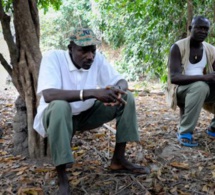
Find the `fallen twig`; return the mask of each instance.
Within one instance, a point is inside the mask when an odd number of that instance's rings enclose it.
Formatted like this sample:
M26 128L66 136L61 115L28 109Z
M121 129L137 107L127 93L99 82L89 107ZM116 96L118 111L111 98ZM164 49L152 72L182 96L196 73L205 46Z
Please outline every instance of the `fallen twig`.
M106 157L99 151L98 151L95 147L91 146L94 151L99 155L101 159L105 161L105 163L108 163L108 161Z
M88 195L88 192L85 190L83 184L81 188L81 190L85 193L83 194Z
M146 192L147 191L148 193L148 190L136 179L138 178L135 178L132 174L131 176L132 180L136 182L142 189L143 190Z
M211 152L207 142L205 140L204 144L205 143L206 150L210 153Z
M107 124L103 124L103 127L109 130L114 134L116 134L116 130L108 125Z
M201 159L198 161L207 161L214 160L215 158L215 157L210 157L212 158L207 158Z
M116 195L120 193L125 189L129 187L129 186L133 184L133 182L130 183L122 188L117 192L113 195Z

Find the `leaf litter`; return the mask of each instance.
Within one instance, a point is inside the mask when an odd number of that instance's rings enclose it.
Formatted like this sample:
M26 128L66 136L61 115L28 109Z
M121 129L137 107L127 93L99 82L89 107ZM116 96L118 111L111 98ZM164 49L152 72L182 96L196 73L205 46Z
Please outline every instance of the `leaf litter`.
M140 135L140 143L128 143L126 152L127 158L131 161L151 168L151 175L136 175L121 173L110 173L109 166L113 153L115 142L115 137L114 133L104 126L90 131L86 131L82 133L77 133L74 137L71 148L75 159L75 163L67 168L70 184L75 195L147 195L164 195L168 194L179 195L215 195L215 139L208 137L205 131L211 120L213 115L202 110L194 135L195 139L199 141L199 146L195 148L189 148L178 145L176 135L179 118L179 110L173 111L166 106L164 93L149 93L135 92L138 122ZM12 150L14 146L12 142L13 134L13 129L12 124L15 111L14 106L14 100L13 92L9 91L4 91L0 96L0 127L3 131L0 140L0 195L51 195L55 193L57 189L57 179L55 169L49 157L38 159L29 159L28 157L20 155L13 155ZM112 121L106 124L112 129L115 129L115 121Z

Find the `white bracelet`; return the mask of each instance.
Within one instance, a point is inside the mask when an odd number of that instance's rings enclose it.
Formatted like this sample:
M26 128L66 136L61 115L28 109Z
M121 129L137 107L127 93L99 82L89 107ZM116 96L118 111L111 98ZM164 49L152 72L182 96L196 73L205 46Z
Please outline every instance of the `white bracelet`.
M83 97L83 90L80 90L80 100L83 101L84 100Z

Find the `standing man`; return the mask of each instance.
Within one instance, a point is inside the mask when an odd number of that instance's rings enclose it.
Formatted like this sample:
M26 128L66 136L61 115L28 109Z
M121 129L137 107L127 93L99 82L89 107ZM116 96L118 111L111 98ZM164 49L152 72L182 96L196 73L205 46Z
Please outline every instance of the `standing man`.
M197 123L202 107L208 103L211 105L210 110L215 114L213 105L215 102L215 47L208 43L204 42L208 35L210 27L210 21L206 18L202 16L194 17L190 26L189 27L190 32L190 36L184 39L178 41L171 47L168 67L169 69L168 98L169 96L170 100L170 106L175 110L177 105L180 107L181 115L180 125L178 131L177 136L179 143L185 146L191 147L199 145L192 140L192 135ZM207 134L215 138L215 117L209 126L206 131Z
M43 136L47 136L51 151L51 155L56 169L59 181L59 194L65 195L70 194L68 179L66 173L66 164L74 162L70 145L72 138L76 131L82 131L96 128L109 121L116 118L116 142L114 154L110 165L110 169L115 171L120 170L128 171L132 173L144 174L149 173L149 168L136 165L126 160L125 153L126 143L130 141L139 141L136 115L135 102L132 94L128 90L128 84L112 67L105 59L103 55L96 50L96 45L99 43L91 29L76 29L70 38L70 43L67 51L58 50L50 51L43 57L40 68L37 93L41 96L38 112L35 118L34 125L35 130Z

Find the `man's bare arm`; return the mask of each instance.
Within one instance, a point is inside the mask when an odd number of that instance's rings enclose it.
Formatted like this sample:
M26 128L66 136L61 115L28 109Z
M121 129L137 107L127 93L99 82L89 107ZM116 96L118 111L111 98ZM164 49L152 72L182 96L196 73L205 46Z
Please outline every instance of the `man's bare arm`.
M121 100L119 100L119 93L122 94L126 93L125 92L119 89L104 88L102 89L95 89L75 90L66 90L50 88L50 89L43 90L42 93L44 97L45 102L48 103L55 100L63 100L68 102L72 102L85 100L93 98L95 98L103 102L114 102L117 100L122 103L125 103Z
M179 48L176 43L171 47L170 56L170 63L169 61L170 66L170 70L171 82L174 84L181 85L185 85L198 81L211 82L215 82L215 74L197 75L183 75L182 72L183 71L181 63L181 56Z

